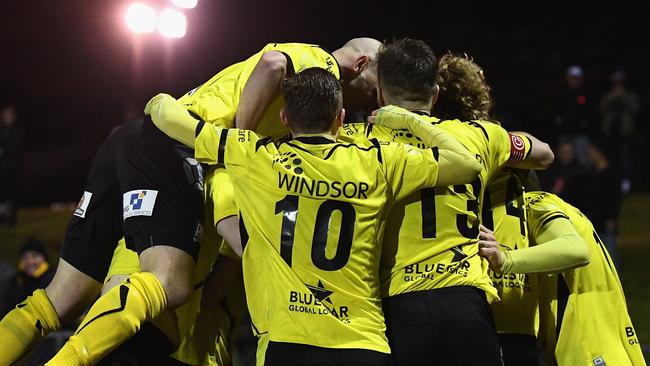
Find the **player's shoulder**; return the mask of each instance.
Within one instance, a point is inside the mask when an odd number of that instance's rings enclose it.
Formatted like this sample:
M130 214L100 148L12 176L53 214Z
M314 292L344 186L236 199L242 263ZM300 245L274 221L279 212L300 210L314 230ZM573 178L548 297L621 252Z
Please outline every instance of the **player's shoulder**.
M533 191L524 193L525 201L525 205L528 209L529 215L532 217L541 217L550 213L565 213L567 207L572 207L556 195L551 193L540 191Z
M344 143L355 143L360 142L367 141L368 137L368 126L363 122L353 122L351 123L345 123L341 128L337 141Z

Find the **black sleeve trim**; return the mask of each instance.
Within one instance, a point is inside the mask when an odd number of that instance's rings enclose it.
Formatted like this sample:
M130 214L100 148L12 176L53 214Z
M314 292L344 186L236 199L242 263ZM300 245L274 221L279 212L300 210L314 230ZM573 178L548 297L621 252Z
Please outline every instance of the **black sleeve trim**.
M225 128L221 130L221 135L220 133L218 152L217 159L217 163L222 164L224 164L225 152L225 151L229 129Z
M377 148L377 157L379 162L383 164L383 159L379 142L376 138L372 138L368 140Z
M566 215L561 213L557 213L548 217L541 223L540 227L542 227L553 220L563 218L569 220L569 217Z
M282 51L277 51L283 54L287 60L286 75L286 77L291 77L295 75L295 71L293 63L291 57L286 53Z
M248 243L249 239L249 235L247 231L242 213L239 210L239 225L240 237L242 248L243 249L245 248Z
M199 121L196 127L195 132L195 137L199 137L198 136L202 130L203 126L204 128L205 122L200 120Z
M432 150L434 159L437 161L439 160L439 151L438 147L432 147L431 150Z

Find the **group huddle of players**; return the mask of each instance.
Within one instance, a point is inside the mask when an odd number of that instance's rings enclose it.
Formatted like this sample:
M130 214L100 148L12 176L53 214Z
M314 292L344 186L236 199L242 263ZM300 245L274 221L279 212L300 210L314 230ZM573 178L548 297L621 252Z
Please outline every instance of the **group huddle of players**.
M258 340L257 365L645 365L615 267L589 220L577 209L552 194L539 191L533 170L549 167L554 157L548 145L523 132L508 132L490 118L491 95L481 68L468 58L447 54L439 60L425 43L411 38L382 43L370 38L354 38L332 54L317 45L273 42L251 57L229 67L179 99L160 93L145 106L146 117L125 123L110 135L97 152L82 198L68 226L57 272L48 288L36 291L0 321L0 366L16 363L39 339L77 317L92 303L75 333L47 365L118 364L118 352L140 354L142 365L230 365L234 330L246 310ZM366 120L346 119L345 111L374 109Z

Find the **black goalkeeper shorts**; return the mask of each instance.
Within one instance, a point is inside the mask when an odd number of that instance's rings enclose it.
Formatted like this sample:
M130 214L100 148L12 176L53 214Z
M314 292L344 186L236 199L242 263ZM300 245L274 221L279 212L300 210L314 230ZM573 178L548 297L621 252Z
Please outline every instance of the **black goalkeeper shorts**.
M463 366L467 365L478 366L503 366L501 351L494 323L493 314L483 291L469 286L455 286L445 288L401 294L385 299L383 305L387 329L387 333L395 365L413 366L428 365Z
M76 268L100 282L104 281L117 241L124 236L128 247L140 253L150 247L160 245L176 247L190 254L195 260L198 253L203 211L203 185L202 168L193 157L193 151L166 136L147 117L128 122L118 128L107 138L98 151L92 164L83 195L67 227L61 257Z

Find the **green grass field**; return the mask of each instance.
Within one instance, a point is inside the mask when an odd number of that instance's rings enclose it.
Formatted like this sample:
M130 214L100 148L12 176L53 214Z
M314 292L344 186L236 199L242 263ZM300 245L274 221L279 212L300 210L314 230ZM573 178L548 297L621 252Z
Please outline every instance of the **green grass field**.
M646 220L650 212L650 194L635 194L626 197L621 214L619 246L621 267L619 272L627 298L629 310L641 343L645 345L646 357L650 359L650 329L650 272L647 267L650 260L650 225ZM58 253L63 237L66 224L72 212L72 208L68 207L58 210L54 210L47 208L35 208L22 210L19 215L18 224L13 228L0 227L0 258L14 263L18 248L23 241L29 237L35 237L46 243L50 249L51 257Z

